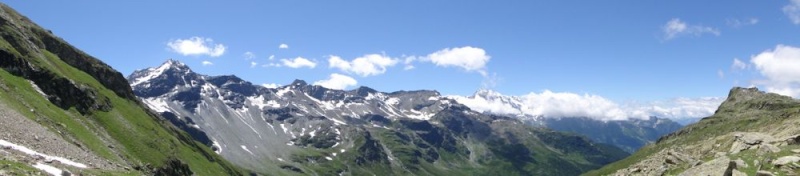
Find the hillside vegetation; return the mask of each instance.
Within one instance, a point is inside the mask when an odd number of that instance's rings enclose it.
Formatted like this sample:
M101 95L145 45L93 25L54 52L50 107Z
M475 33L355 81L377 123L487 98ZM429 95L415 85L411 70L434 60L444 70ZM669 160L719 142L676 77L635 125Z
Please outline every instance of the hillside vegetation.
M0 68L0 100L10 108L61 136L65 140L104 159L110 166L99 166L107 163L91 163L88 169L67 168L75 172L142 175L147 174L181 175L193 173L200 175L241 175L237 169L215 154L207 147L194 141L186 133L179 130L150 111L137 100L123 76L118 72L99 60L73 47L50 32L38 26L6 5L0 3ZM19 163L13 165L24 170L26 160L12 157L3 162Z
M766 93L754 88L736 88L731 90L727 99L720 106L714 115L705 118L676 132L661 138L653 145L648 145L627 158L606 166L601 169L584 174L586 175L720 175L724 174L743 175L769 174L786 175L799 174L800 147L800 101L773 93Z

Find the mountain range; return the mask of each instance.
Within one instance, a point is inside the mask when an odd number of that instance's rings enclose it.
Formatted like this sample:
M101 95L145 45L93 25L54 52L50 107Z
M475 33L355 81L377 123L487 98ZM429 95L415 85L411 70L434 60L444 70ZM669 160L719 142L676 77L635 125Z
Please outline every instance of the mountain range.
M212 148L219 154L239 166L258 173L273 173L279 169L284 174L310 174L314 175L347 174L361 175L368 174L384 175L389 174L445 175L449 174L470 175L484 175L498 173L525 175L532 173L575 175L627 156L625 152L608 145L596 143L582 136L563 133L528 125L515 118L479 113L435 91L426 90L412 91L382 92L366 87L360 87L349 91L331 89L297 80L290 84L275 88L254 85L235 76L209 76L196 73L182 63L169 59L160 66L134 71L128 78L134 93L149 107Z
M365 87L348 90L331 89L299 80L274 88L256 85L233 75L211 76L197 73L181 62L169 60L158 66L135 71L126 77L102 61L78 49L4 4L0 4L0 175L389 175L759 175L798 175L800 171L800 100L751 88L734 87L714 114L684 127L668 119L656 117L603 120L589 116L545 116L535 112L520 97L503 95L492 90L480 90L471 96L445 96L434 90L384 92ZM475 102L491 102L504 108L496 109L475 106Z
M586 136L595 141L601 143L610 144L620 148L627 152L632 153L644 146L655 141L660 137L680 129L682 125L669 119L654 117L650 117L646 119L630 118L623 120L602 120L595 118L586 116L574 117L569 116L561 117L548 117L540 114L535 110L535 106L525 103L524 97L504 95L496 91L483 89L478 91L471 96L466 97L462 96L448 96L451 98L482 113L507 116L517 118L526 123L535 126L539 126L549 128L558 131L575 133Z

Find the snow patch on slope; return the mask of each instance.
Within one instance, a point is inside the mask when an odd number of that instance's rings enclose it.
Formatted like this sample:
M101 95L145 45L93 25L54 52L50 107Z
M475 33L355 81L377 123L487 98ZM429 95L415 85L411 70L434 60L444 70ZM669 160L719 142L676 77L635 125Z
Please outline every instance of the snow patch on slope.
M171 112L168 105L163 99L155 97L151 98L149 98L141 99L143 103L144 103L151 109L157 112Z
M59 176L63 174L63 171L60 169L46 164L40 163L34 163L36 164L32 165L33 167L43 171L54 176Z
M84 164L72 161L65 158L54 156L47 155L33 150L24 146L19 145L0 139L0 146L1 146L15 150L16 150L31 156L41 156L46 160L52 160L57 161L63 164L72 166L80 168L86 168L88 167Z

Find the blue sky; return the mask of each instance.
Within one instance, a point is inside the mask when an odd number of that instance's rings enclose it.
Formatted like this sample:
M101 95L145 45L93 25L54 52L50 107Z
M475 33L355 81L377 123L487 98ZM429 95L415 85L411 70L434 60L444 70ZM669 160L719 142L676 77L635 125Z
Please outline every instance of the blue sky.
M767 63L800 61L793 53L800 44L800 8L793 9L800 1L706 1L688 0L666 1L647 0L611 1L401 1L387 2L365 1L141 1L16 1L4 2L77 47L97 57L127 75L134 70L157 66L170 57L186 63L197 72L210 75L234 74L257 84L268 83L287 84L296 79L303 79L311 83L335 77L353 79L338 79L339 84L356 83L347 89L363 85L384 91L434 89L448 95L469 95L482 87L513 95L547 91L598 95L618 102L666 100L681 97L724 97L732 86L755 86L797 96L800 78L792 77L792 68L778 67ZM182 41L193 42L204 41L209 50L203 54L184 55L179 50ZM280 60L294 61L299 57L315 63L314 67L291 68ZM785 57L768 58L758 65L753 60L757 55L774 53L785 50ZM361 67L349 61L359 58L374 67ZM344 65L331 65L331 56L338 56ZM411 56L418 58L409 64L404 61ZM218 45L224 46L224 51L214 49ZM246 56L246 52L254 53L252 59ZM743 63L734 66L734 58ZM278 48L285 43L289 48ZM204 60L214 65L203 65Z

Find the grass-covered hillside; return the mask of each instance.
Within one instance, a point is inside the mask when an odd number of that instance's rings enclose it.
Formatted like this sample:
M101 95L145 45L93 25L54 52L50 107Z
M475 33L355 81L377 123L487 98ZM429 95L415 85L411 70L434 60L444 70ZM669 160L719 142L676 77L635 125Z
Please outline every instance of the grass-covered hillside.
M732 88L726 101L721 104L715 114L658 140L655 144L647 146L627 158L606 166L599 170L586 173L588 175L717 175L729 174L736 175L756 175L757 171L763 174L791 175L800 173L800 165L796 162L800 161L800 136L800 101L793 98L772 93L766 93L754 88Z
M77 147L100 157L111 165L111 167L91 166L85 169L66 168L74 172L139 175L144 174L157 174L172 175L193 173L199 175L240 175L239 170L229 164L206 147L194 141L187 135L145 108L136 98L122 75L101 61L73 47L47 30L38 26L6 5L0 3L0 75L0 101L12 110L36 122ZM9 163L23 171L30 168L24 159L6 158ZM105 163L92 163L89 165L100 165ZM20 139L4 139L9 141Z

